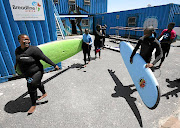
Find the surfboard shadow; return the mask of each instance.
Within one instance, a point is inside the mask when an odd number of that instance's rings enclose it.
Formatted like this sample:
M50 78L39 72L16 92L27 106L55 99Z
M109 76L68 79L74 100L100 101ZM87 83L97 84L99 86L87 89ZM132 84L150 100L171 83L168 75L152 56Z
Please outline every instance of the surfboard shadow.
M70 69L75 68L79 69L83 68L83 64L82 64L76 63L78 64L73 64L70 66L69 66L65 69L61 71L47 79L42 82L44 84L45 84L58 76L67 71Z
M180 82L180 79L178 79L171 81L168 79L166 79L166 82L170 83L167 85L167 87L172 88L177 88L173 90L162 95L161 97L166 97L166 99L169 99L171 95L172 98L173 96L178 97L177 93L179 93L180 91L180 84L179 86Z
M141 116L137 107L135 103L136 99L136 98L129 96L136 91L137 91L136 89L132 89L130 88L134 86L135 85L123 86L123 85L116 75L115 75L113 71L108 69L108 71L112 78L116 84L115 88L114 89L116 92L111 95L111 96L115 98L117 97L121 97L125 98L125 99L133 112L137 119L140 126L141 127L143 127Z

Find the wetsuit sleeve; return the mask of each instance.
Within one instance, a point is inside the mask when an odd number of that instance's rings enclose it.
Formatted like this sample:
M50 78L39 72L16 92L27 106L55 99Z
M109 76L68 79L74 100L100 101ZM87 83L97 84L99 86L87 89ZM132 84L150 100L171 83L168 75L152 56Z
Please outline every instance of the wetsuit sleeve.
M16 61L14 67L16 70L17 62L17 48L15 51Z
M168 30L166 29L164 29L160 35L161 36Z
M163 56L163 54L160 44L156 38L155 41L154 41L157 55L156 59L154 60L152 64L155 65Z
M133 57L136 53L136 52L139 48L140 44L141 46L142 40L139 40L137 44L132 53L130 58L134 58Z
M33 54L34 54L34 56L41 60L42 60L51 65L55 67L57 65L53 63L48 57L44 55L42 51L37 47L35 47L35 50Z

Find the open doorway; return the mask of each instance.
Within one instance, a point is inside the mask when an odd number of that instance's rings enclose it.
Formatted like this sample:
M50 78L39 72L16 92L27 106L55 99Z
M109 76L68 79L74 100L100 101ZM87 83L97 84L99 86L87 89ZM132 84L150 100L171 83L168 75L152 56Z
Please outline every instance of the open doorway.
M76 24L75 20L71 20L72 30L72 34L77 34Z

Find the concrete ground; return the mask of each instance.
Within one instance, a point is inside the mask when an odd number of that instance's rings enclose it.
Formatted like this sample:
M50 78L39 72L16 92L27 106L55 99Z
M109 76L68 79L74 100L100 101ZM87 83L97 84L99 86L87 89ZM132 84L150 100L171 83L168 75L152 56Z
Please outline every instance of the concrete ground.
M138 93L135 88L119 52L112 51L108 49L102 50L101 60L100 58L94 59L94 46L91 51L91 55L92 59L86 68L80 68L83 63L83 53L81 52L70 58L62 62L62 70L52 72L44 74L43 81L48 95L37 107L35 112L31 115L27 117L27 112L31 105L30 99L27 93L26 80L24 79L19 79L0 84L0 128L118 128L157 128L164 127L168 121L174 124L180 117L180 103L179 94L180 90L179 86L180 82L178 80L180 77L180 63L179 59L180 55L180 41L178 41L172 45L169 56L167 57L160 70L155 70L154 74L156 77L159 83L161 91L161 97L160 102L157 108L153 110L148 109L143 103ZM118 47L118 44L112 43L106 38L106 44L114 47ZM38 91L39 96L42 94Z

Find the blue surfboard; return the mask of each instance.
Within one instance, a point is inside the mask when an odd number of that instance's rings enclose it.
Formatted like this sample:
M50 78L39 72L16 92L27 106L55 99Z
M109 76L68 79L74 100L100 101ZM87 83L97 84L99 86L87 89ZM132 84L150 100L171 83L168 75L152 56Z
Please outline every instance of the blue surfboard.
M160 94L158 86L159 86L157 81L155 77L150 68L145 68L146 63L142 57L141 58L140 54L136 53L133 58L133 62L131 65L130 61L130 57L134 48L130 43L126 42L120 42L119 48L120 46L120 52L127 69L128 69L128 71L141 98L145 105L150 109L155 109L157 106L159 102L160 98Z

